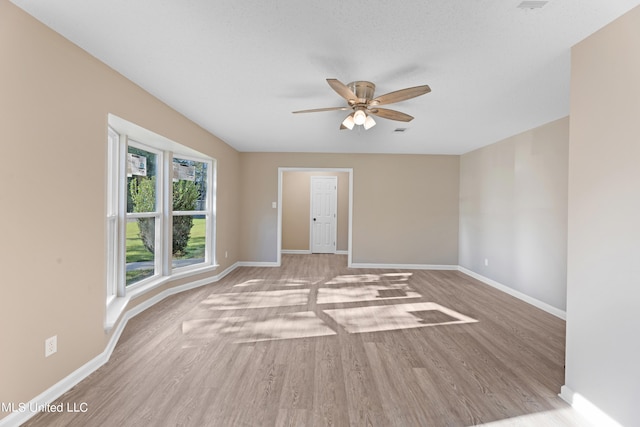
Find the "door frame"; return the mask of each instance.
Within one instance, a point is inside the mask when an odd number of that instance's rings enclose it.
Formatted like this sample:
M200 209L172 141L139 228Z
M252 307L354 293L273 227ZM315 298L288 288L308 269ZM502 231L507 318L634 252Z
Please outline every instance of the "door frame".
M352 267L352 244L353 222L353 168L333 168L311 167L278 167L278 191L277 214L277 265L281 266L282 246L282 201L283 197L282 193L283 173L299 171L306 172L347 172L349 181L348 220L348 242L347 253L348 259L347 263L348 267Z

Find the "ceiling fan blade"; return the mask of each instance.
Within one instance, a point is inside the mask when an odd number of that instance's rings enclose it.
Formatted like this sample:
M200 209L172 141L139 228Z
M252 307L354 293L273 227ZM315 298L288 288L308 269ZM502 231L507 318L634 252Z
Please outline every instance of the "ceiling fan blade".
M342 97L348 101L349 105L352 105L358 102L358 98L350 88L338 80L336 79L326 79L328 84Z
M392 120L406 122L412 121L414 117L404 113L397 111L389 109L381 108L374 108L367 111L376 116Z
M399 102L429 93L431 90L428 85L424 85L403 89L385 94L375 98L370 103L371 106L383 105L388 104Z
M328 111L349 110L351 110L351 107L329 107L327 108L309 109L307 110L293 111L294 114L301 113L321 112Z

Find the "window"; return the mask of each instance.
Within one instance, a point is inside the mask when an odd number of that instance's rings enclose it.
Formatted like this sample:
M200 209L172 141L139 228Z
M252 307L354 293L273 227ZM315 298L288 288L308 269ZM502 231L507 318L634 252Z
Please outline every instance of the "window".
M181 158L173 157L173 192L172 233L172 268L180 268L208 261L207 254L211 252L211 248L207 246L207 241L206 237L209 233L207 225L210 224L207 193L210 187L209 178L209 163L194 159Z
M158 186L163 183L158 178L157 168L162 161L163 153L129 139L127 143L126 176L126 186L124 190L126 194L126 242L125 246L126 272L126 286L132 285L145 279L159 275L163 270L157 261L162 260L162 251L161 229L162 219L160 209L163 192L158 190Z
M177 275L187 275L214 267L215 256L213 252L215 231L214 203L215 191L215 160L114 116L110 115L108 133L107 220L107 326L116 319L110 312L110 306L125 306L121 302L131 296L154 287Z

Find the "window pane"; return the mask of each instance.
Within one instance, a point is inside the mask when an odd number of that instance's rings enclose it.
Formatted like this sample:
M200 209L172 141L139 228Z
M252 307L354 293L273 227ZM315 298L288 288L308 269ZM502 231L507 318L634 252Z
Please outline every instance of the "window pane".
M198 215L195 216L185 215L183 216L173 216L173 248L172 267L177 268L204 262L205 258L206 226L206 217Z
M126 284L127 286L154 275L155 243L155 218L139 218L127 220L126 241Z
M156 154L131 146L129 146L127 156L127 212L156 212L156 172L157 158Z
M173 211L206 210L207 181L207 163L187 159L173 158Z
M118 281L117 272L117 258L118 226L117 228L118 220L117 216L110 216L107 220L107 254L108 258L107 265L107 304L117 293L117 285Z

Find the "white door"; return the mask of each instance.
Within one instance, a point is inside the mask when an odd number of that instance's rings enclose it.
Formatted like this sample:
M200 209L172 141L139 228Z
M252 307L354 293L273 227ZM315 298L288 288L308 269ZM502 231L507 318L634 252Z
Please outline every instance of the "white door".
M311 176L311 253L336 253L336 244L337 202L337 176Z

